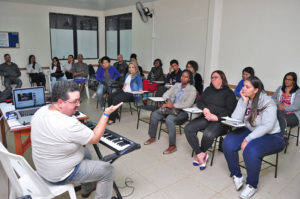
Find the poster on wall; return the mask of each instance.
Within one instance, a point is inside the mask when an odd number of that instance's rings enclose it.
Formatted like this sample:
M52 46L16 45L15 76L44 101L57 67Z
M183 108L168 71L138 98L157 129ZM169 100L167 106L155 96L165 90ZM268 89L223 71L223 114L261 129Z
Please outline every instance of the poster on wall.
M0 48L18 48L20 47L19 40L19 33L17 32L10 32L0 31Z

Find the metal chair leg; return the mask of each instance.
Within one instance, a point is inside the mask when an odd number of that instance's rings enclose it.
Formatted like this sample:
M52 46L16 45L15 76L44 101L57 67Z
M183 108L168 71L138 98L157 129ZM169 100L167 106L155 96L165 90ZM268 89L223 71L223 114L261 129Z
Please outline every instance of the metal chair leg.
M273 177L277 178L277 174L278 164L278 153L276 153L276 157L275 170L275 176Z
M210 166L212 166L215 153L216 145L218 137L217 136L214 140L214 144L212 152L212 156Z
M141 108L142 107L138 108L137 109L138 115L137 124L137 128L138 130L140 117Z
M290 127L287 140L286 142L286 146L284 152L285 154L286 152L288 147L288 143L290 136L292 128L293 127Z

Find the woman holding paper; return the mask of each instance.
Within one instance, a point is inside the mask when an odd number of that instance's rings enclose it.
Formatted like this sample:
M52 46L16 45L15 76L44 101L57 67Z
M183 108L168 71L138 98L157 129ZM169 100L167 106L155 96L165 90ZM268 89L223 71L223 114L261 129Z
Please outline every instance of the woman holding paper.
M223 142L223 150L227 163L235 184L236 190L240 190L245 182L241 172L239 164L239 158L238 151L243 149L243 156L247 173L246 186L243 190L240 195L241 198L251 198L257 189L262 158L267 155L273 154L281 151L285 145L282 132L280 130L279 124L276 115L277 108L272 98L265 93L263 85L259 78L254 76L245 80L244 85L240 93L241 95L236 108L232 115L232 118L243 121L246 127L237 129L227 135Z
M206 163L209 157L207 150L211 147L213 143L215 138L219 136L227 133L228 127L221 123L221 117L228 116L232 113L236 105L236 100L235 96L233 92L228 86L226 77L223 71L218 70L211 73L211 84L205 89L197 103L197 107L202 110L203 110L203 114L199 117L191 121L184 129L187 140L196 154L193 163L194 166L200 166L200 170L204 170L206 167ZM199 141L197 135L198 131L202 131L203 133L200 146L199 145Z
M134 63L129 63L128 70L129 72L126 74L124 83L123 88L109 95L108 100L108 106L120 104L118 103L123 102L132 102L141 100L141 95L139 94L134 95L130 92L134 91L138 91L143 92L142 87L142 79L138 69L138 66ZM118 110L117 110L110 114L108 124L111 124L115 122L115 120L118 116Z

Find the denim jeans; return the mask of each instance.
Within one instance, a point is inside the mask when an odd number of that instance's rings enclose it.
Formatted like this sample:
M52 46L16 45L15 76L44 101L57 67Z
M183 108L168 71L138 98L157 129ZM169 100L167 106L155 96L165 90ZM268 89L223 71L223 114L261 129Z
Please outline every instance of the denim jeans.
M103 97L104 93L105 91L106 93L106 90L103 84L101 83L99 83L98 87L96 92L97 98L102 108L103 107L105 106Z
M51 75L51 87L53 88L57 80L58 81L67 80L66 76L65 75L59 78L53 77Z
M156 137L157 129L158 125L158 121L166 117L166 124L168 132L169 138L169 146L175 145L176 143L176 122L178 122L184 120L188 118L188 114L186 112L182 111L176 116L177 115L167 115L167 116L160 114L157 110L151 113L149 128L149 135L151 138Z
M262 158L265 156L279 152L285 148L285 144L282 132L274 134L267 134L261 137L252 140L248 143L243 152L243 156L247 173L246 183L256 188L257 188L261 166ZM222 145L224 154L231 174L240 177L242 176L239 164L239 157L238 152L241 148L241 144L246 136L247 136L252 132L246 128L242 128L234 131L228 134L225 138Z
M89 149L85 146L85 155L84 160L77 165L72 173L64 180L60 182L52 183L57 185L75 183L81 183L82 189L82 194L86 194L93 190L94 186L93 182L97 182L96 193L95 199L111 199L113 187L113 181L114 175L113 166L109 163L98 160L91 160L91 155Z

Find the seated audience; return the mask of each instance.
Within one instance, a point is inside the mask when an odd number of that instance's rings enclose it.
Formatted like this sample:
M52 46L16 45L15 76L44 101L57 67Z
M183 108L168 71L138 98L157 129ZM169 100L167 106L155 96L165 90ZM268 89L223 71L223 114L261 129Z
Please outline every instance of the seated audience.
M240 128L237 129L227 135L223 142L223 151L237 191L243 187L244 182L244 178L242 175L239 164L239 156L238 151L243 150L243 157L247 173L246 186L243 190L240 195L241 198L247 199L251 198L257 189L262 160L264 156L279 152L284 148L285 144L276 115L277 107L272 98L265 93L263 85L259 78L252 76L244 81L244 86L240 92L241 96L235 109L231 117L234 119L240 120L245 123L246 127Z
M108 96L108 106L120 104L118 103L123 102L132 102L136 101L137 102L141 99L141 95L132 95L134 94L128 92L135 91L143 91L142 85L142 81L138 68L134 63L130 63L128 69L128 73L126 74L124 84L122 89L120 89L113 93ZM110 115L109 120L109 124L110 124L114 123L116 118L119 117L118 112L117 110Z
M34 54L29 56L29 61L27 66L26 67L27 72L28 72L32 82L37 84L37 86L41 86L41 85L45 87L46 81L45 76L43 72L42 67L36 62Z
M16 88L21 88L22 84L22 82L19 77L21 76L21 73L16 63L11 62L11 59L10 54L5 54L4 57L5 62L0 65L0 75L3 76L4 76L4 85L7 90L11 92L12 90L11 84L16 84Z
M140 74L143 80L144 79L145 79L142 67L138 64L137 59L137 55L134 53L132 53L130 57L130 62L135 63L138 67Z
M117 82L113 80L117 80L119 78L120 74L116 68L110 65L110 58L106 56L105 56L100 59L101 64L98 69L96 75L96 80L100 81L99 82L99 83L96 93L98 100L99 101L102 108L104 109L105 106L103 97L104 93L110 92L109 93L109 94L113 92L113 88L112 88ZM118 86L114 88L118 90Z
M80 91L81 93L83 89L87 80L88 74L88 67L86 63L83 63L83 56L82 54L78 54L78 58L77 56L78 62L73 65L72 68L72 72L75 83L76 82L80 83Z
M287 132L286 127L293 127L298 125L299 124L300 116L300 90L297 84L297 77L296 73L292 72L289 72L284 76L282 86L279 87L276 91L272 97L275 102L277 106L277 116L281 130L284 134L284 137L287 138Z
M241 97L240 92L243 87L244 83L244 80L251 76L254 76L255 74L254 70L253 68L249 66L249 67L244 68L242 72L242 79L238 84L234 91L235 95L239 98Z
M81 184L81 197L88 198L91 192L96 189L95 198L111 199L113 188L114 169L111 163L98 160L93 160L87 144L97 144L104 133L109 114L118 108L121 104L107 108L99 120L95 128L92 130L83 124L76 118L72 116L80 105L80 94L78 84L72 81L60 81L55 84L52 93L52 105L41 107L34 115L32 119L31 126L32 158L38 174L51 184L58 185L71 184Z
M65 63L64 68L65 74L67 79L73 79L72 68L74 64L74 60L73 55L69 55L68 57L68 61Z
M199 117L191 121L184 129L187 140L190 145L195 152L196 155L193 162L193 166L200 166L200 170L204 170L206 167L206 163L209 157L207 150L211 147L213 143L215 138L219 136L227 133L228 127L221 123L221 117L226 116L230 116L235 108L236 104L236 100L235 96L233 92L228 86L226 77L223 71L217 70L211 74L211 81L210 85L205 89L197 103L197 107L202 110L203 110L203 114ZM201 130L203 133L200 146L197 134Z
M203 81L201 76L198 72L197 74L198 67L198 63L195 61L193 60L191 60L187 62L186 68L192 72L193 74L193 84L197 91L199 95L199 98L202 93L203 91Z
M57 81L66 80L66 78L64 74L61 66L60 63L59 59L57 57L53 57L51 67L51 87L53 88L56 82Z
M178 82L180 82L180 78L181 78L182 71L179 67L178 61L174 59L170 61L170 63L169 72L165 81L166 83L173 84L173 85Z
M159 84L155 83L152 82L155 81L164 81L164 76L162 66L163 65L161 60L159 59L155 59L153 63L154 67L152 67L150 73L148 75L147 80L143 80L143 89L147 91L154 91L158 89Z
M120 75L119 80L120 82L124 82L125 76L128 70L128 65L123 59L123 55L121 54L120 53L117 57L118 61L114 63L114 67L119 71Z
M163 104L161 108L151 113L148 135L151 137L143 144L148 145L156 141L156 137L158 122L164 118L165 118L167 128L169 137L169 147L162 154L169 154L177 150L176 145L176 123L180 121L188 119L188 114L184 111L182 109L191 107L195 101L196 95L196 90L192 84L193 79L192 78L192 73L188 70L184 70L181 77L181 82L178 82L166 92L163 94L163 98L168 102L165 104Z

